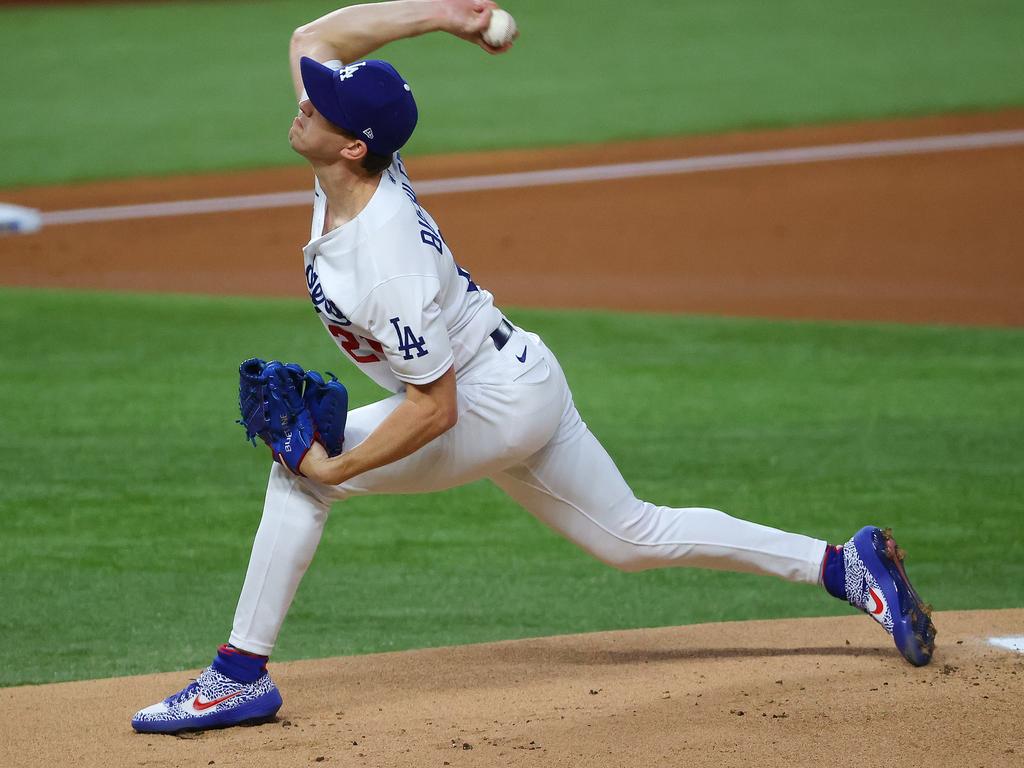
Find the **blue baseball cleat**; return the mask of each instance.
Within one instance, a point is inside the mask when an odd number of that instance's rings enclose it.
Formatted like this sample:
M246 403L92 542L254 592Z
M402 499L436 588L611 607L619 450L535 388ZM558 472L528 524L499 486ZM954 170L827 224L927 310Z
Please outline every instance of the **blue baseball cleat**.
M242 683L222 674L210 666L185 688L162 701L138 712L131 721L134 730L141 733L177 733L183 731L194 731L271 721L283 703L277 687L266 672L253 683Z
M931 606L923 602L910 583L903 565L904 551L896 545L891 530L868 526L860 530L843 547L846 596L849 603L862 610L878 622L892 637L896 646L908 662L916 666L927 665L932 658L936 630L931 620Z

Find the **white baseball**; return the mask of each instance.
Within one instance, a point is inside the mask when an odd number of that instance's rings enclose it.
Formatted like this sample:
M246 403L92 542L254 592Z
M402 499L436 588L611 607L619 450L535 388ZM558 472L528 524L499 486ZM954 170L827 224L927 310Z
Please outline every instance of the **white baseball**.
M496 9L492 11L489 25L482 35L485 42L492 47L500 48L512 41L517 31L517 27L514 19L508 12L502 9Z

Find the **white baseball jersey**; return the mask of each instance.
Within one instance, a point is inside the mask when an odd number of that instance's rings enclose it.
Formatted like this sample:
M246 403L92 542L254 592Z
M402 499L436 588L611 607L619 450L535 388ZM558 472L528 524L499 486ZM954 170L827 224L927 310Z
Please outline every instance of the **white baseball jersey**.
M489 292L478 287L467 272L458 266L433 219L420 205L398 153L367 205L354 219L324 234L327 199L316 182L310 242L304 248L306 285L317 313L342 353L379 385L393 392L404 391L404 383L427 384L437 379L454 364L458 373L502 319Z

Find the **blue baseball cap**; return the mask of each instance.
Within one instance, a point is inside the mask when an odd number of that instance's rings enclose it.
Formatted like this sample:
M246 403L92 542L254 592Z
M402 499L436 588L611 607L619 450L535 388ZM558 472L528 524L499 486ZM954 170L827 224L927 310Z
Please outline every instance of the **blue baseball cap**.
M412 135L417 122L418 110L409 86L390 63L380 60L364 60L334 70L308 57L302 57L300 61L301 77L308 97L316 109L334 125L364 141L371 152L382 155L389 155L400 149Z

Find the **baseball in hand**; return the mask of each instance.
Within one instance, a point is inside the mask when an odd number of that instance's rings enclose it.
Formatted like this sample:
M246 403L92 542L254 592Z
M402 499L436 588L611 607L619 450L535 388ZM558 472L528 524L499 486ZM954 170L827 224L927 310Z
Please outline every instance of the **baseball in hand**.
M511 42L516 35L517 27L514 19L508 12L502 9L496 9L492 11L489 25L482 35L484 41L489 45L495 48L500 48Z

